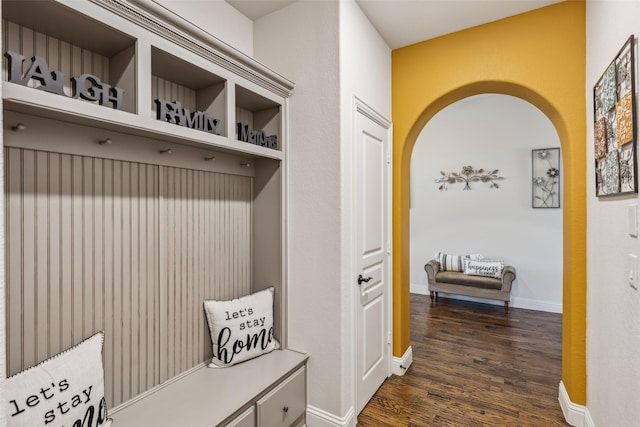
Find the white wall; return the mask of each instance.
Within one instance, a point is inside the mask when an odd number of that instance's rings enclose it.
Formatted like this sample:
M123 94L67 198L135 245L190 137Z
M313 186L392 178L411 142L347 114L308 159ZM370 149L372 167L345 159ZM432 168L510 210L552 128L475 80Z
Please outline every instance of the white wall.
M242 14L229 4L222 0L153 0L153 1L229 45L249 56L253 56L253 22Z
M349 111L343 111L342 119L349 134L343 134L343 138L350 138L352 114L351 107L354 95L358 96L366 104L385 118L391 119L391 51L354 0L341 0L340 5L340 60L342 107Z
M289 260L289 346L307 351L311 354L308 365L308 424L315 426L340 426L355 425L355 385L354 356L355 352L354 289L351 207L352 199L351 143L352 133L351 107L354 94L387 117L391 110L390 51L373 29L354 1L349 0L338 2L300 1L254 22L254 50L256 59L295 82L295 88L289 104L289 210L288 214L289 234L288 244Z
M338 31L338 2L300 1L254 22L254 50L256 59L295 82L295 88L289 104L288 169L289 174L288 189L289 200L288 279L289 289L288 338L290 347L308 351L311 356L308 363L308 405L339 417L345 413L342 403L344 370L342 331L342 261L341 232L340 161Z
M428 122L418 138L412 154L411 179L411 276L412 292L425 292L427 279L424 265L438 251L454 254L479 253L490 259L502 259L517 269L517 279L512 290L512 306L556 312L562 311L562 209L532 209L531 149L560 147L558 135L549 119L537 108L521 99L505 95L487 94L463 99L442 110ZM506 179L497 182L500 187L496 189L483 182L471 183L471 190L464 191L461 183L449 184L447 191L439 191L435 181L441 172L459 172L466 165L487 170L499 169L498 175Z
M612 426L621 427L637 426L640 418L640 360L638 353L640 346L640 292L631 288L627 283L628 264L627 257L630 253L640 255L640 240L627 235L627 205L638 204L638 195L598 199L594 195L595 182L593 166L593 86L629 36L640 34L640 1L587 1L587 66L586 70L587 126L587 204L588 210L587 243L587 415L593 426L602 427ZM638 72L638 57L636 56L636 80Z

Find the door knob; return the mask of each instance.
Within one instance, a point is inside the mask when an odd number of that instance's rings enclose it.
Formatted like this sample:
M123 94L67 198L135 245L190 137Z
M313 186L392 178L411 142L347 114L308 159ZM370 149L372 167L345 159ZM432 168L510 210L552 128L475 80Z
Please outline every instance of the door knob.
M366 283L370 281L373 278L371 277L366 277L366 278L361 275L363 274L359 274L358 279L357 278L358 285L361 285L362 283Z

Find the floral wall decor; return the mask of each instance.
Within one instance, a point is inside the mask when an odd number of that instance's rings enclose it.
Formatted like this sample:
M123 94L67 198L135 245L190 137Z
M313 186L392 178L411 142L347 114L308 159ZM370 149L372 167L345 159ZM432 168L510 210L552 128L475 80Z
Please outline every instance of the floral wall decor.
M498 169L488 172L483 169L476 169L471 166L463 166L461 172L454 172L446 173L442 171L440 172L442 176L434 181L441 184L438 189L441 191L449 189L446 184L465 183L463 190L471 190L470 183L473 182L481 182L488 183L491 188L499 188L498 184L494 181L503 180L504 178L497 175Z
M634 36L631 35L595 85L593 90L594 96L594 146L596 189L596 197L638 192L637 183L635 89L635 81Z
M536 149L532 150L532 208L560 208L560 148L548 148L546 149Z

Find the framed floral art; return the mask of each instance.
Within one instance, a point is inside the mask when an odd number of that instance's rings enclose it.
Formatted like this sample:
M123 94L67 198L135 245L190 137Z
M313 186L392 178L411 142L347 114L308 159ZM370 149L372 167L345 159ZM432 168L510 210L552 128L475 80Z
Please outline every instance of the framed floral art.
M634 48L635 39L632 34L627 40L614 59L607 67L603 74L596 83L593 90L594 102L594 145L596 196L610 196L638 192L637 172L636 137L635 65Z
M532 150L532 208L560 208L560 148L546 148L544 149L536 149Z

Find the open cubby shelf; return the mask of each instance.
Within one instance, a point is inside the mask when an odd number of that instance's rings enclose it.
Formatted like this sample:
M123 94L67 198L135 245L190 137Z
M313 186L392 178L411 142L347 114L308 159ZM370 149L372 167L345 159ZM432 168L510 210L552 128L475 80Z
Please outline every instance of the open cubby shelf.
M186 114L197 115L193 118L200 121L196 124L200 131L208 132L218 135L226 136L226 79L161 50L153 46L151 56L152 80L152 104L153 116L160 120L159 111L174 108L177 104L186 109Z
M236 85L236 139L242 142L277 150L281 150L281 104L253 92L239 85Z

